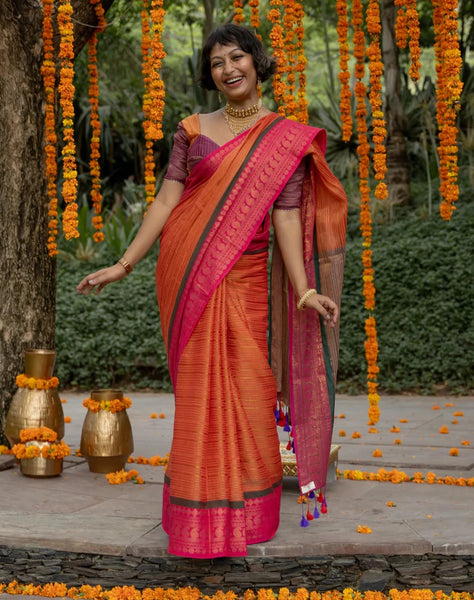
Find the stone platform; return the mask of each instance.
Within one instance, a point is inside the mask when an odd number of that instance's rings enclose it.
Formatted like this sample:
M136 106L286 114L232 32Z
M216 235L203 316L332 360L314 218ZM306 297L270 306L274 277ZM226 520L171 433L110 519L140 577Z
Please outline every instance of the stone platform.
M429 587L433 589L474 591L474 489L469 487L407 483L398 484L340 479L327 482L328 513L300 529L301 508L295 478L285 477L280 528L272 541L250 546L246 558L205 561L172 557L167 554L167 537L160 525L163 467L132 465L146 481L145 485L110 485L103 475L90 473L84 458L66 458L62 477L38 480L22 476L9 457L0 457L0 521L0 581L44 582L61 581L70 585L99 584L105 587L134 584L137 588L194 585L211 592L220 589L242 590L248 587L306 587L317 590L350 587L384 590L394 587ZM395 396L380 399L381 417L376 433L367 433L367 400L363 397L338 396L333 442L340 445L338 469L357 469L374 472L381 468L469 478L474 476L474 437L470 446L461 444L471 438L474 424L474 398ZM173 397L168 394L130 394L133 404L129 411L135 438L134 457L164 455L169 451L172 433ZM65 393L64 413L71 418L64 438L74 451L78 447L85 410L81 405L85 394ZM357 533L358 524L370 527L371 534ZM166 419L150 419L152 413L165 413ZM449 428L449 434L438 433L443 424ZM380 449L383 457L374 458L373 450ZM451 447L459 450L458 456L450 456ZM358 431L360 438L350 437ZM390 431L395 425L400 431Z

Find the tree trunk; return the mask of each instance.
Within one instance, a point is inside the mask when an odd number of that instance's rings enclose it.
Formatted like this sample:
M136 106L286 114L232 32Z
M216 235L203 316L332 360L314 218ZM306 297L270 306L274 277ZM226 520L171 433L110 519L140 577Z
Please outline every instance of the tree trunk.
M407 204L409 200L409 166L404 131L406 124L406 119L403 108L401 96L401 81L398 57L398 49L395 39L396 8L393 0L383 0L382 15L382 49L386 89L386 101L385 112L387 124L387 138L386 142L387 160L387 174L386 178L389 194L388 200L391 211L395 204Z
M15 389L15 376L23 371L23 350L30 348L55 348L55 330L56 261L48 256L47 246L48 202L46 191L44 145L44 96L41 73L42 53L42 5L40 1L4 0L0 3L0 260L1 267L0 284L0 443L6 443L3 434L5 418ZM95 16L88 0L77 0L74 5L76 18L83 23L95 24ZM79 51L93 31L90 27L79 27L75 49ZM103 3L109 7L113 0L109 0Z

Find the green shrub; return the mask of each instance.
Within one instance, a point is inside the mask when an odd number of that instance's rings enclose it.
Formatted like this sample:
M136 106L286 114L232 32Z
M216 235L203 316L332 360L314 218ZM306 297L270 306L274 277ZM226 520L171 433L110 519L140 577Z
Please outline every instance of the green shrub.
M443 391L458 393L472 388L472 346L474 338L473 316L472 233L474 226L474 204L460 204L451 222L446 223L436 214L428 220L412 217L394 224L375 228L373 243L376 295L376 316L379 346L380 386L386 392L416 391L433 394L443 385ZM58 266L57 322L57 374L63 385L88 389L99 386L121 386L170 389L166 357L162 340L154 284L155 254L145 258L128 278L105 288L99 296L79 296L74 289L84 275L114 261L109 249L104 245L101 258L88 262L60 259ZM355 239L348 241L341 321L339 391L359 392L364 390L366 367L364 352L364 311L362 293L361 241Z
M472 388L472 355L474 335L473 304L473 250L474 204L459 205L451 221L446 223L436 214L428 220L413 217L375 230L373 243L376 295L376 316L379 347L380 386L387 392L398 392L412 390L428 393L436 392L440 387L454 393ZM348 243L343 296L342 302L339 389L346 391L360 391L365 381L365 360L363 351L365 311L363 307L362 287L361 242L355 240Z

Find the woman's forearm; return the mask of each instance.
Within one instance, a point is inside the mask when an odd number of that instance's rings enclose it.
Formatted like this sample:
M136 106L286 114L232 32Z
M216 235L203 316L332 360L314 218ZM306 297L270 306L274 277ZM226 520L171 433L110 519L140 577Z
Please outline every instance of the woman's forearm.
M145 256L152 246L156 243L171 212L178 202L182 194L184 187L181 183L169 180L165 180L155 200L149 207L145 217L136 236L122 257L133 267Z
M286 269L295 294L299 298L307 291L308 287L307 277L304 266L303 253L303 239L301 223L300 209L287 210L273 209L273 223L275 233Z

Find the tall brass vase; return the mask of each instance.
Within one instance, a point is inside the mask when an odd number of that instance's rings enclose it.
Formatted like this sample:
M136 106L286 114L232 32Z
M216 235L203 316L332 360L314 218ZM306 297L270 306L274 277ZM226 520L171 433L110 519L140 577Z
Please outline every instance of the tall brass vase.
M81 454L86 458L91 472L100 473L108 473L123 469L134 447L132 430L129 418L126 410L113 413L105 410L100 410L96 413L88 410L83 424L80 448ZM97 401L119 399L123 399L123 393L118 390L93 390L90 397Z
M10 405L6 420L5 435L12 446L20 441L20 430L30 428L46 426L58 433L58 441L64 437L64 416L62 406L57 389L42 390L25 388L18 388ZM53 375L56 354L55 350L37 349L25 351L25 375L39 379L50 379Z

